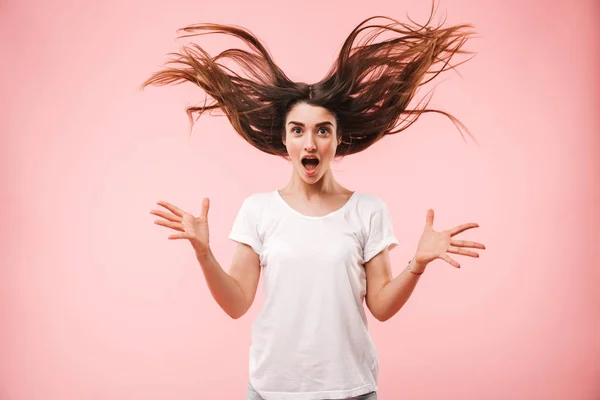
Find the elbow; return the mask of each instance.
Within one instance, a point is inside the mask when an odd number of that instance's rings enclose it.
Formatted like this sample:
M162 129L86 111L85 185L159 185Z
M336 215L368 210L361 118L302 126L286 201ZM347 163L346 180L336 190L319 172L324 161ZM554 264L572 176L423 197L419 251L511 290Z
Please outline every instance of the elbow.
M226 313L231 319L236 320L242 317L245 313L245 311L239 310L233 310L229 311L225 310Z
M385 322L389 320L392 316L393 315L389 315L379 314L380 315L375 315L375 318L380 322Z
M235 320L239 319L242 315L238 313L235 313L226 311L226 313L231 319Z
M377 308L371 308L370 311L374 318L380 322L384 322L390 319L392 315L389 315L389 313L386 313L376 309Z
M393 315L388 312L383 308L379 302L374 300L376 299L372 298L367 300L367 305L370 311L374 318L380 322L384 322L391 318Z
M235 320L239 319L244 316L247 312L249 308L247 307L243 307L245 308L240 308L236 310L224 310L230 318L234 319Z
M245 313L227 313L227 314L231 319L236 320L241 318L244 314Z

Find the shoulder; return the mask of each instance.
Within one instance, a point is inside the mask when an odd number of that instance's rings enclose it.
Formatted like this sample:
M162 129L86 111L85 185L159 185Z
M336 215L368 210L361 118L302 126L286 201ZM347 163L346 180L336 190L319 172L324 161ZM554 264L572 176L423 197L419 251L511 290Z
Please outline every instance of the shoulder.
M241 208L243 209L259 213L262 210L272 204L274 197L274 191L269 192L260 192L251 194L246 196L243 200Z
M259 204L272 201L272 200L274 196L274 191L270 191L268 192L259 192L251 194L245 197L244 202L246 203Z
M359 192L355 192L356 202L358 211L362 213L372 214L375 213L388 210L387 204L379 197L373 194Z

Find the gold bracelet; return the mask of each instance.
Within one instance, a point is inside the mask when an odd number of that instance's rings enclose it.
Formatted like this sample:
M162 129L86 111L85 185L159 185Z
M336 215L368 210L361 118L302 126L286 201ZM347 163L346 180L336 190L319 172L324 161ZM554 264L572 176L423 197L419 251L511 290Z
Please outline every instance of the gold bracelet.
M408 268L409 272L410 272L415 275L419 275L418 276L422 275L424 271L420 273L419 273L412 271L411 266L412 261L411 259L408 263Z

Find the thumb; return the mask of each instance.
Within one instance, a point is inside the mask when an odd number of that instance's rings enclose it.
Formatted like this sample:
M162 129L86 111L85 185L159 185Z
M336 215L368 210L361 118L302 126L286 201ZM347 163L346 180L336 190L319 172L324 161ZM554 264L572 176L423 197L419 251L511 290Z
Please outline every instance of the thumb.
M208 198L203 198L201 213L201 217L207 218L210 205L210 199Z
M434 216L434 211L433 209L429 209L427 212L426 219L426 228L433 228Z

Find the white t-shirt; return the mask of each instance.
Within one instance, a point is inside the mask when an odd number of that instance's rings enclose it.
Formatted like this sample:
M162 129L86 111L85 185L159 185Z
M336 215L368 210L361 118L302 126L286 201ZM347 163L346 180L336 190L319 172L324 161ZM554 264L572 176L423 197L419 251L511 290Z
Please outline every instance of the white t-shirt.
M398 243L393 231L390 213L383 201L372 195L355 192L343 207L325 216L317 217L303 215L289 206L277 191L253 194L245 199L234 222L229 239L247 244L259 255L263 278L265 301L262 309L253 323L250 351L250 384L266 400L305 400L342 399L376 391L379 367L377 350L370 336L363 302L366 294L366 276L364 264L387 247L394 248Z

